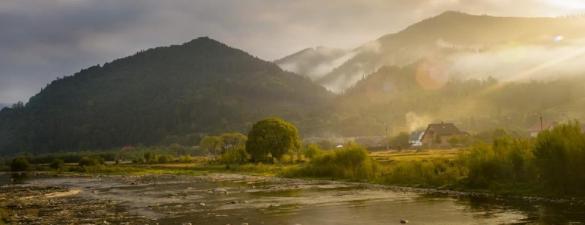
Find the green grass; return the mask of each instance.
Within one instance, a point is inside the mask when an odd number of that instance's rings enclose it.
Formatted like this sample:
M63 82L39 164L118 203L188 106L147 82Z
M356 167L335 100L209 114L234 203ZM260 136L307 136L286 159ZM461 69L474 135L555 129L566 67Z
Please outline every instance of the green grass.
M200 161L202 162L190 163L178 163L156 164L134 164L112 165L101 165L81 167L74 165L68 165L60 171L52 171L56 173L63 172L78 174L84 174L95 175L99 174L104 175L146 175L153 174L158 175L165 174L198 176L210 173L236 173L266 176L275 176L290 168L297 167L300 165L290 164L232 164L234 165L217 164Z
M369 153L359 147L330 151L324 151L308 161L297 163L254 164L250 163L242 164L223 164L204 157L200 157L187 163L178 162L159 164L143 164L137 163L113 165L102 165L81 167L76 165L67 164L59 171L55 170L51 173L67 173L95 175L99 174L112 175L139 175L164 174L198 176L214 173L231 173L264 176L274 176L319 179L327 179L357 181L378 184L430 188L441 188L454 190L487 192L499 194L553 196L535 185L524 182L498 180L487 185L474 186L470 185L471 175L468 155L474 151L453 149L447 150L432 150L418 151L414 150L400 151L388 151ZM48 169L49 167L38 167L34 167Z

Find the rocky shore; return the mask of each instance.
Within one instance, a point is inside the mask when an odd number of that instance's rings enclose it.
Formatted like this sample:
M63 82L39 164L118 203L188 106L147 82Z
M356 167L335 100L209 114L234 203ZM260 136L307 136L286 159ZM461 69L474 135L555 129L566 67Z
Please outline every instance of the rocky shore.
M499 204L504 205L517 200L523 204L544 204L585 205L583 201L575 199L553 199L538 197L514 196L506 196L477 192L464 192L447 190L403 187L337 181L298 179L232 174L208 174L201 176L165 175L124 176L118 175L85 177L76 175L43 176L33 177L23 184L0 185L0 213L7 224L147 224L151 225L176 224L292 224L313 224L313 220L323 216L322 214L311 217L313 211L330 210L351 210L355 204L376 208L381 207L394 209L396 214L367 214L371 211L362 211L374 222L380 218L389 217L391 221L399 222L403 215L417 217L419 221L424 221L425 216L418 213L421 209L443 211L445 207L451 210L455 218L443 218L447 222L465 221L461 224L474 221L473 210L461 210L461 206L453 205L452 199L456 199L466 207L468 199L475 198L489 199L489 204ZM529 215L518 214L516 209L510 214L497 205L496 212L490 212L494 218L483 218L488 222L503 217L520 221ZM404 203L415 203L412 213L408 207L403 209ZM427 205L421 196L429 196L433 203ZM448 206L438 206L433 199L437 199ZM301 215L284 220L289 215ZM424 205L417 205L420 200ZM379 207L377 202L384 203ZM435 221L436 217L427 221Z

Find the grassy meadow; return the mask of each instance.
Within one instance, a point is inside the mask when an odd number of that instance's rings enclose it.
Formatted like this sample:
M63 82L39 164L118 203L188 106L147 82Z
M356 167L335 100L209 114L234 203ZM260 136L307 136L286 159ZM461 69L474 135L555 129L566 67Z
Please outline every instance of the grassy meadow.
M70 153L60 156L23 156L5 161L4 170L21 171L49 171L53 173L135 175L148 174L167 174L200 175L208 173L238 173L255 175L300 178L342 180L389 185L469 191L482 191L503 194L584 197L585 183L585 137L578 124L566 124L549 131L545 131L536 138L524 138L505 134L494 138L492 143L479 142L467 147L458 149L441 149L386 151L369 152L365 148L354 143L349 143L342 148L325 150L314 144L304 145L297 150L285 153L281 157L269 159L263 156L264 161L254 161L240 146L228 149L219 154L194 154L183 149L166 149L162 148L125 150L123 155L120 151L76 154ZM77 163L70 161L77 158Z

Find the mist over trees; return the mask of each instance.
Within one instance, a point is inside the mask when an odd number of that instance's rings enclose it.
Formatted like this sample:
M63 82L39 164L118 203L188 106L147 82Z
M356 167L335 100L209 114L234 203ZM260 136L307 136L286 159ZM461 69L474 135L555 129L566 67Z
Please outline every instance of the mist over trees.
M336 109L338 119L335 130L348 136L369 135L383 135L386 128L390 128L392 133L397 134L403 131L412 131L426 127L427 123L445 121L455 122L461 129L474 133L502 128L527 135L528 129L539 123L540 117L547 121L585 120L585 91L581 88L585 83L585 78L575 77L543 81L505 82L491 78L483 79L466 79L454 77L445 81L440 87L432 88L419 79L419 68L426 62L422 61L405 67L383 67L375 73L360 81L337 98Z

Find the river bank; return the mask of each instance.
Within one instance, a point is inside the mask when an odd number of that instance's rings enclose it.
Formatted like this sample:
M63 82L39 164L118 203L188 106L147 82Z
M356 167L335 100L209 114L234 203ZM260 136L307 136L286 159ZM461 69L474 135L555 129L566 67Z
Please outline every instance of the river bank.
M53 224L65 221L70 224L270 224L399 224L400 219L407 219L413 224L521 224L562 222L585 222L583 207L573 203L544 201L540 199L517 199L492 197L488 195L427 189L401 187L338 181L297 179L222 173L208 173L194 176L166 174L148 175L98 175L84 176L69 174L29 177L20 184L3 185L0 189L0 198L9 224Z

